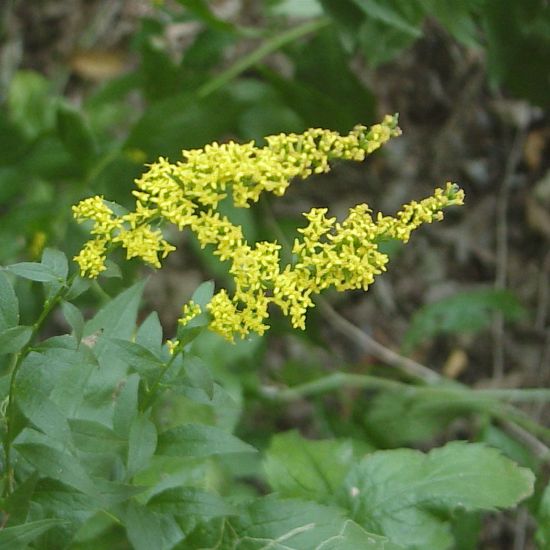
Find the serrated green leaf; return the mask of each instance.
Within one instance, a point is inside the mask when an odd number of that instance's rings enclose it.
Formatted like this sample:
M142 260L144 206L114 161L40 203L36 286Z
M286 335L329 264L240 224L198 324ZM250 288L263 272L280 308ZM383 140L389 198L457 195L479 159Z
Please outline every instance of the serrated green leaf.
M83 467L74 456L42 443L27 442L21 443L16 442L14 446L22 457L32 464L43 477L48 477L60 481L88 494L93 494L96 492L94 484Z
M393 541L407 547L414 546L420 548L447 548L452 542L449 526L436 511L452 512L455 508L466 511L489 510L499 507L512 507L532 493L534 477L531 471L520 467L494 449L478 444L454 442L427 454L407 449L375 452L365 458L352 469L345 482L341 500L350 511L354 520L368 530L387 536Z
M19 321L19 305L17 297L10 281L4 272L0 269L0 334L7 329L17 326Z
M127 507L125 517L125 524L128 537L133 546L137 550L168 550L172 548L183 539L184 535L181 529L174 519L169 515L165 515L158 514L139 504L134 501L130 501Z
M234 507L225 502L220 496L190 487L173 487L156 494L147 502L147 507L154 511L164 514L172 514L178 516L200 516L208 519L221 516L236 515L236 511Z
M391 543L384 537L367 532L363 528L344 516L340 509L327 507L300 500L281 500L271 497L267 497L252 502L238 518L225 520L217 540L223 540L219 547L225 549L233 548L237 550L259 550L267 547L276 550L290 549L295 550L351 550L397 550L399 547ZM195 548L205 541L192 539ZM215 537L210 544L215 542Z
M0 547L12 550L19 548L25 548L28 544L53 527L62 525L68 522L62 519L43 519L12 527L7 527L0 530Z
M116 433L123 437L127 437L129 433L132 424L138 413L138 393L140 377L136 373L129 375L116 399L113 417L113 426Z
M159 436L157 454L171 456L204 457L220 454L257 452L255 448L223 430L212 426L197 424L187 424L162 432Z
M132 421L130 429L128 445L127 470L127 477L130 478L139 471L147 466L155 452L157 444L157 431L155 426L145 414L141 414Z
M32 328L27 326L16 326L7 329L0 333L0 355L16 353L22 349L29 341L32 335Z
M419 343L442 333L471 332L479 331L489 326L491 322L493 313L500 312L509 321L516 320L522 316L524 311L514 294L507 290L482 289L461 292L423 307L414 314L409 328L404 338L403 351L409 354Z
M50 267L40 263L32 262L22 262L7 266L5 269L20 277L34 281L41 282L61 282L58 276Z
M66 321L72 329L77 342L81 341L83 335L84 325L85 321L83 316L79 309L71 303L64 300L61 304L61 308Z
M327 440L323 441L307 440L301 437L298 432L293 431L275 435L266 454L264 465L268 481L277 494L286 498L301 498L317 501L331 501L345 477L354 460L353 445L348 441Z
M63 103L59 103L56 114L57 132L59 137L63 145L69 154L77 161L88 166L97 154L97 149L94 137L90 128L82 113L70 106Z
M122 448L125 444L125 440L116 435L115 432L105 425L93 420L81 419L72 418L68 420L73 441L76 448L82 451L90 453L107 453L116 452Z
M89 336L99 331L103 331L111 338L120 338L129 340L134 330L138 308L146 281L140 281L120 294L105 306L89 321L85 325L84 336Z

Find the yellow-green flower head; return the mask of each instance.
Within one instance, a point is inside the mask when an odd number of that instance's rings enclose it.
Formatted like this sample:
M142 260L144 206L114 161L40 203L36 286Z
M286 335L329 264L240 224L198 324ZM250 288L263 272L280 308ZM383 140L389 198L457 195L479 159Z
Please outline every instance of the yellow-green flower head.
M201 314L202 310L199 304L197 304L191 300L183 306L182 311L182 315L178 322L180 325L184 326L188 324L191 320Z
M263 334L268 328L266 322L270 304L277 305L295 328L305 329L306 311L314 306L313 296L330 287L340 291L361 288L365 290L386 267L388 257L377 248L384 239L408 240L412 231L424 223L441 220L444 207L463 203L463 193L456 185L449 183L424 200L406 205L394 216L375 215L365 203L350 209L347 217L341 223L328 215L328 208L315 208L304 215L308 223L300 229L292 250L293 260L289 265L281 265L279 243L265 241L250 244L245 240L242 229L217 211L220 202L230 195L236 207L249 207L264 192L283 195L293 179L330 171L330 161L337 159L361 161L391 138L400 135L396 116L386 116L382 122L371 127L357 126L346 136L329 130L311 129L301 134L282 134L266 137L266 146L258 147L253 143L216 143L182 153L183 161L172 163L162 157L135 183L136 210L117 217L100 196L87 199L73 208L78 221L92 220L95 240L88 241L76 259L84 276L97 277L103 270L107 248L118 245L126 249L128 258L138 257L155 267L175 248L163 238L158 225L165 220L181 229L188 227L194 232L201 246L213 245L215 254L223 261L228 260L235 287L233 295L222 289L212 299L207 308L211 317L210 328L230 340L236 336L245 337L252 332ZM200 312L200 307L191 303L184 306L180 323L185 324Z

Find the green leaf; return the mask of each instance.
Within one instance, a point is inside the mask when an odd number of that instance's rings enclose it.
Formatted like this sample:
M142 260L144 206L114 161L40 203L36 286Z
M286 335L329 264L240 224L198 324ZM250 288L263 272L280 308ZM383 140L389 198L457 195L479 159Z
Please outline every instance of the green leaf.
M56 116L57 130L60 140L67 151L73 158L79 162L89 166L97 154L97 148L94 137L90 128L82 113L70 106L60 102L58 106Z
M27 326L16 326L7 329L0 333L0 355L16 353L22 349L29 341L32 335L32 328Z
M157 312L151 312L140 326L136 334L135 341L138 344L149 350L158 357L160 357L162 343L163 331Z
M49 384L46 379L48 375L40 369L30 368L25 363L24 368L20 369L17 379L17 392L16 397L19 408L25 417L29 419L37 428L52 438L66 445L70 440L70 429L66 417L49 397Z
M206 281L201 284L197 288L194 292L191 299L194 303L200 306L203 311L204 311L209 303L213 296L215 287L214 281Z
M224 499L217 495L194 488L188 487L173 487L156 494L148 501L147 506L152 510L164 514L170 514L184 516L200 516L207 519L218 517L232 515L236 515L236 509L224 501Z
M0 532L0 547L12 550L19 548L26 548L28 544L53 527L63 525L67 523L64 519L43 519L12 527L3 528Z
M30 505L38 478L38 474L36 472L31 475L23 482L18 484L14 491L7 498L5 504L5 510L9 515L9 520L10 524L16 524L23 523L26 521Z
M129 436L127 464L127 477L130 478L139 471L149 465L151 458L155 452L157 444L157 431L155 426L144 413L135 417L131 425Z
M157 372L162 365L162 361L146 348L136 343L126 340L115 338L108 338L108 346L113 350L113 355L125 362L132 369L144 375L148 374L152 371Z
M214 14L213 14L205 0L177 0L179 4L180 4L188 10L198 19L220 32L234 32L236 28L232 24L219 18Z
M172 548L183 539L184 535L181 529L171 515L160 515L139 504L131 500L128 504L125 516L125 524L128 537L132 545L135 550L168 550Z
M550 547L550 484L545 487L536 515L538 527L536 533L536 540L540 548L542 549Z
M19 305L17 297L10 281L4 272L0 269L0 333L7 329L17 326L19 321Z
M58 480L88 494L93 494L96 492L94 484L85 470L74 456L42 443L27 442L23 443L15 443L15 447L22 457L35 467L42 476Z
M214 381L208 365L198 356L186 355L184 358L185 380L191 387L199 389L205 392L210 401L213 397L214 391Z
M159 436L157 454L171 456L204 457L220 454L251 452L257 452L255 448L223 430L215 427L197 424L187 424L162 432Z
M51 84L45 77L36 72L30 71L17 71L11 80L8 92L7 102L9 110L9 117L28 137L33 138L51 127L53 123L52 117L53 113L52 109Z
M124 385L117 396L114 408L113 423L114 430L119 436L126 437L138 413L138 392L140 379L138 374L134 373L127 378Z
M69 289L65 295L65 300L73 300L79 296L89 288L91 284L91 279L85 279L79 276L76 276L73 281Z
M272 438L270 446L266 454L264 466L268 481L272 487L281 497L296 498L318 501L333 499L354 460L353 448L351 442L334 440L316 441L303 439L298 432L292 431L287 433L277 434Z
M111 338L120 338L129 340L134 330L138 309L142 293L146 282L145 280L137 283L120 294L99 311L96 316L85 324L84 336L89 336L99 331L103 331Z
M230 518L218 524L219 528L218 532L209 532L202 527L185 540L189 548L210 547L231 548L237 550L247 550L265 548L276 550L290 549L295 550L329 549L334 550L397 550L399 547L391 543L385 538L368 532L345 516L340 509L327 507L300 500L281 500L271 497L266 497L252 502L237 519Z
M505 290L482 289L477 290L461 292L423 307L413 316L410 326L404 338L403 347L404 353L410 353L420 342L425 341L440 333L477 332L484 329L490 325L494 312L500 312L509 321L517 320L524 314L524 310L513 293Z
M62 282L56 273L50 267L40 263L30 262L22 262L7 266L5 269L20 277L34 281L43 282Z
M42 265L49 267L53 273L57 275L59 282L67 280L68 270L68 261L66 255L62 252L58 250L49 248L45 248L43 252L41 261Z
M350 511L354 520L368 530L387 536L393 541L407 547L430 548L447 548L452 542L449 525L437 511L449 513L456 509L467 511L490 510L499 507L512 507L533 492L534 477L531 471L520 467L494 449L478 444L452 442L427 454L407 449L375 452L365 458L354 467L346 479L341 501Z
M79 343L82 339L85 321L83 316L79 309L71 303L64 300L61 304L61 308L66 321L72 329L76 340Z
M68 420L73 441L76 448L87 453L112 453L122 449L125 444L125 440L121 438L116 434L109 427L94 420L80 419L73 418Z
M416 13L411 14L411 9L407 10L405 8L406 3L398 0L352 0L354 4L364 12L367 17L376 20L416 38L420 37L422 34L419 24L421 20ZM412 6L418 3L414 0L407 2Z

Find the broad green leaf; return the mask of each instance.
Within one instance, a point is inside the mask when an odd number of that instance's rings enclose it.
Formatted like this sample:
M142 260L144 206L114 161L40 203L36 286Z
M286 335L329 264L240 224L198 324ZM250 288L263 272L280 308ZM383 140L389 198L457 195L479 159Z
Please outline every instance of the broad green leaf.
M30 420L30 422L47 435L63 444L67 444L70 440L70 429L66 417L49 397L49 386L46 373L40 369L29 368L26 364L19 372L17 379L17 386L16 401L23 415Z
M61 308L66 321L73 330L74 336L77 342L80 342L82 338L84 327L84 318L80 310L70 302L64 301L61 304Z
M138 374L134 373L127 378L115 401L113 420L113 426L115 431L119 436L128 437L130 429L138 413L138 391L140 379Z
M0 355L16 353L22 349L29 341L32 335L32 328L27 326L16 326L7 329L0 333Z
M538 526L536 534L536 539L539 545L539 548L544 549L550 547L550 484L546 486L540 501L536 516Z
M68 261L66 255L62 252L56 249L46 248L43 252L41 261L42 265L46 266L51 269L51 271L57 275L59 281L65 281L68 274Z
M24 481L18 484L14 491L6 498L5 505L5 510L9 515L9 523L13 525L25 522L28 514L30 505L38 478L38 474L35 472Z
M20 277L31 280L41 282L61 282L59 276L48 266L41 263L29 262L22 262L7 266L5 269Z
M141 414L135 417L131 425L130 429L128 445L127 470L127 477L130 478L136 473L147 466L155 452L157 444L157 431L155 426L145 414Z
M208 519L221 516L236 515L236 510L218 495L189 487L173 487L156 494L147 502L147 507L154 511L164 514L172 514L178 516L200 516Z
M73 441L76 448L87 453L112 453L122 449L125 444L125 440L119 437L115 432L105 425L93 420L81 419L72 418L68 420Z
M76 488L85 493L92 494L96 492L94 484L75 456L44 444L31 442L19 443L15 442L14 446L23 458L32 464L43 477L49 477L57 480Z
M257 452L255 448L223 430L212 426L197 424L187 424L162 432L159 436L157 454L171 456L204 457L219 454L251 452Z
M382 448L395 448L429 440L442 432L457 417L469 415L476 412L485 412L491 409L493 402L470 391L458 392L451 395L445 392L415 393L388 391L376 395L367 406L364 416L364 425L370 437Z
M103 331L111 338L131 339L130 338L134 330L137 312L146 280L137 283L116 297L98 312L95 317L86 323L84 331L84 336L89 336L99 331Z
M39 73L28 70L16 72L11 80L7 98L7 103L9 111L9 117L29 138L34 138L40 133L50 128L53 123L52 112L51 82Z
M238 518L230 518L218 523L218 532L200 528L186 541L190 548L213 547L240 550L259 550L266 548L277 550L325 550L396 550L400 548L383 537L368 532L345 516L340 509L327 507L300 500L280 500L270 497L252 501Z
M531 471L520 467L494 449L478 444L452 442L427 454L407 449L375 452L365 458L352 469L345 482L341 501L350 511L354 520L368 530L387 536L393 541L407 547L442 549L450 546L452 542L449 526L440 513L449 513L456 509L467 511L488 510L513 506L532 493L534 477Z
M59 526L65 524L66 520L53 518L47 519L39 520L12 527L6 527L0 530L0 547L3 548L13 550L20 548L26 548L28 544L53 527Z
M150 351L141 345L127 340L116 338L109 338L107 346L112 350L113 355L125 362L130 368L144 375L146 375L152 371L156 373L162 366L162 361Z
M410 326L404 338L403 349L405 353L410 353L420 342L425 341L440 333L477 332L489 326L491 322L493 313L499 312L508 320L513 321L521 317L524 311L514 294L507 290L483 289L461 292L423 307L413 316Z
M293 498L303 498L309 500L324 501L333 499L354 460L352 443L348 441L327 440L321 441L306 440L300 436L298 432L293 431L275 435L266 454L264 465L268 481L273 489L282 497Z
M235 28L233 24L217 17L211 10L205 0L177 0L182 6L188 10L198 19L215 29L221 32L234 32Z
M57 132L62 143L69 154L76 160L86 166L90 165L97 153L97 149L93 134L89 126L82 113L70 106L60 102L57 109Z
M129 501L125 515L125 524L128 537L132 545L135 550L168 550L172 548L183 539L184 535L181 529L172 516L165 514L158 514L141 505L134 501Z
M19 321L19 305L17 297L10 281L4 272L0 269L0 334L5 330L17 326Z

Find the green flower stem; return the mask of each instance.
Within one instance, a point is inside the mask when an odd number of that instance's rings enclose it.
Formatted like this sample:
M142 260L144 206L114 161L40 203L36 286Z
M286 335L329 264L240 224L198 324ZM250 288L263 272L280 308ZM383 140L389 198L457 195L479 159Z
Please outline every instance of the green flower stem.
M403 394L420 398L434 396L441 398L447 397L450 403L460 403L472 411L488 414L494 418L514 423L531 433L550 441L550 429L542 426L517 409L505 402L550 402L550 389L539 389L535 388L521 389L471 389L456 383L444 383L438 386L434 385L426 386L409 384L402 382L366 375L338 372L322 378L287 389L263 388L263 396L274 400L287 401L318 395L348 387L352 387L356 389L365 389L399 391Z
M198 97L203 98L207 96L221 88L240 74L255 65L265 57L286 45L306 35L319 30L330 23L330 19L326 18L319 18L294 27L268 39L266 42L249 54L240 59L226 70L200 87L197 92Z
M32 331L28 342L13 358L11 369L8 399L6 409L6 436L3 443L4 453L4 462L5 474L3 492L4 496L9 495L13 489L13 467L11 463L11 451L13 435L13 424L15 413L16 379L19 370L24 360L30 351L45 321L49 315L70 288L71 284L77 275L75 272L52 297L48 298L44 304L43 309L35 323L32 326Z

